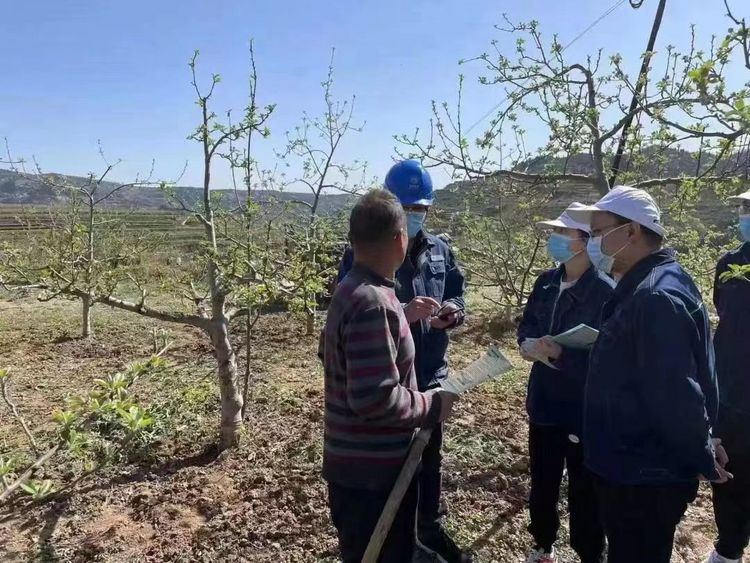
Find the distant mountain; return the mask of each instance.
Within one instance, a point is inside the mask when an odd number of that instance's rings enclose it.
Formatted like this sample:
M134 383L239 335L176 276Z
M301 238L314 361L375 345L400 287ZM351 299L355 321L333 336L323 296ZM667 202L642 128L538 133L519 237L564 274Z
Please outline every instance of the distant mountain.
M470 211L478 213L497 213L498 202L486 201L478 204L470 195L476 194L502 180L491 177L485 180L470 182L457 182L450 184L438 192L436 197L439 208L451 211ZM647 152L641 171L645 178L678 177L682 175L694 175L697 170L697 161L689 151L674 149L659 151L652 149ZM536 212L542 216L556 216L572 201L588 203L598 200L600 195L592 185L584 183L560 183L556 185L540 185L532 189L546 191L547 200ZM588 175L593 173L593 163L590 155L580 154L567 159L557 158L545 158L533 159L517 167L517 171L535 174L546 174L563 172ZM697 214L702 221L723 228L735 220L734 214L730 213L725 202L719 201L713 193L706 191L699 199L696 205ZM745 150L717 166L718 171L726 170L732 175L746 175L750 170L750 153ZM514 197L504 199L502 206L512 208L519 203ZM620 169L627 171L631 165L626 156ZM701 172L705 172L712 159L706 158L701 167Z
M75 186L83 186L88 182L87 178L54 174L45 174L43 178L36 175L24 175L5 169L0 169L0 205L31 206L49 206L63 203L68 196L64 193L58 193L49 186L50 182L62 183ZM104 201L103 205L110 208L156 210L174 210L164 193L160 189L152 187L128 187L120 190ZM301 201L313 203L312 193L280 192L259 191L253 191L253 196L261 205L279 202ZM334 213L342 209L352 200L352 196L347 194L325 194L320 199L320 213L325 214ZM186 205L191 206L201 201L203 196L202 188L186 187L176 187L176 194ZM221 195L222 205L228 208L235 207L236 198L233 190L212 190ZM103 182L98 192L103 196L110 193L120 185L112 182ZM245 193L240 192L240 196L244 201Z
M711 154L702 154L700 168L694 152L679 148L662 148L653 146L644 148L638 162L632 161L630 155L624 154L620 166L620 171L627 172L637 168L643 177L650 178L676 177L682 175L693 175L706 172L713 163L715 157ZM518 166L516 170L535 174L554 173L592 174L594 170L592 158L590 154L580 154L565 158L554 158L548 157L532 158ZM750 173L750 151L744 149L721 161L716 168L717 173L724 172L732 174ZM608 155L606 166L609 170L611 166L612 155Z

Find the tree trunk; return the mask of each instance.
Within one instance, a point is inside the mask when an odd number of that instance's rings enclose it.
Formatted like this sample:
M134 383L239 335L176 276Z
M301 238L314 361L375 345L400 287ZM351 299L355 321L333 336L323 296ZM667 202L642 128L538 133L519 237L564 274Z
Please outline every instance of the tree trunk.
M220 452L239 445L242 423L242 409L243 403L237 370L236 357L229 339L228 320L225 318L213 321L210 335L216 355L221 399L221 421L219 447Z
M309 307L307 311L306 324L306 336L310 336L314 334L315 326L315 320L316 316L314 307Z
M605 196L609 192L610 188L607 178L603 175L597 175L595 178L594 185L598 192L601 197Z
M92 334L91 325L91 311L92 301L90 295L85 295L87 296L82 297L82 336L84 339L91 338Z

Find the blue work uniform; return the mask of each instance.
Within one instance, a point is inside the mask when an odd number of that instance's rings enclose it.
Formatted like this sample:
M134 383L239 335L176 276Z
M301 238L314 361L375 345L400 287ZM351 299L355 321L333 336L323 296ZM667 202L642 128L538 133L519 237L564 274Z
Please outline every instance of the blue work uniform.
M585 465L596 475L599 503L608 543L608 559L611 563L638 562L669 563L672 554L675 532L690 503L696 499L700 474L709 479L717 479L711 431L717 417L718 395L708 315L699 290L669 250L659 250L634 265L618 283L613 297L604 307L599 335L592 351L584 397L584 441Z
M585 394L584 431L587 465L595 473L610 481L625 484L640 484L695 480L700 475L715 477L711 430L718 414L718 394L708 316L699 290L669 250L661 250L649 256L633 267L618 284L613 297L604 307L600 333L592 352Z
M526 403L530 422L529 437L529 451L531 470L531 488L529 502L530 521L529 530L537 547L550 552L557 539L560 523L558 512L559 495L564 469L568 472L568 493L570 544L583 563L600 563L605 546L604 533L599 512L593 475L583 466L583 450L585 446L580 440L583 415L583 394L588 371L589 350L564 348L559 357L549 365L534 361L530 376ZM539 276L527 301L517 333L519 346L527 339L559 334L582 324L599 329L603 305L613 296L614 281L591 265L571 287L561 290L566 269L564 264L557 268L548 270Z
M561 293L560 288L566 267L562 266L545 271L537 279L526 305L517 332L518 345L528 338L539 338L546 335L556 335L583 324L598 330L603 306L613 295L614 281L591 265L577 281L575 285ZM577 436L581 435L583 416L583 393L588 370L589 350L577 350L564 348L561 356L555 362L556 370L540 362L534 362L530 375L526 406L531 424L558 426Z

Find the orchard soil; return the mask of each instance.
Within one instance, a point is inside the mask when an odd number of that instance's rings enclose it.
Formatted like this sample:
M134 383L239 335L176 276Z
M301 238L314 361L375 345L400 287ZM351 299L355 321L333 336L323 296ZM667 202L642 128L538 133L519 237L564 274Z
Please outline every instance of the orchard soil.
M27 299L0 302L0 367L12 368L12 393L25 418L44 444L50 443L54 430L50 412L63 406L65 397L90 390L93 378L105 376L152 354L152 327L166 328L173 343L166 355L174 368L137 382L138 400L159 415L160 436L145 451L86 479L72 492L40 505L21 498L0 510L0 561L123 562L304 562L336 560L336 538L328 516L326 488L321 478L323 382L315 338L304 337L303 320L282 314L263 317L254 332L250 360L253 381L252 399L240 448L218 458L212 448L218 424L218 401L213 360L207 338L198 331L100 308L94 309L95 339L89 343L75 338L80 311L76 302L39 303ZM507 352L519 369L470 393L459 404L448 426L445 448L445 497L449 513L446 525L462 545L473 546L482 562L523 562L530 541L525 501L528 494L527 424L523 403L528 367L516 354L512 338L475 316L453 335L450 362L458 370L480 356L488 343L496 342ZM714 532L709 489L704 484L677 536L674 562L698 563L709 550ZM0 404L0 455L24 448L23 434L5 406ZM570 563L578 560L567 547L565 501L561 502L560 562ZM61 486L73 477L59 462L41 475ZM240 369L244 371L244 349L240 354Z

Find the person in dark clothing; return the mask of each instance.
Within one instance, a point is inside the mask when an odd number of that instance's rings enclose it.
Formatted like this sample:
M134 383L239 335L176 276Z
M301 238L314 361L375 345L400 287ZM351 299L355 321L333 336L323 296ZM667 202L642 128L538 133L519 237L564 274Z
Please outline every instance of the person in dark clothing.
M398 197L406 213L409 245L405 260L396 273L396 295L401 303L415 343L415 365L418 388L423 392L438 388L448 374L447 352L449 343L448 330L461 325L465 314L464 288L465 278L450 247L444 240L427 232L424 227L425 218L433 202L432 182L428 173L418 162L406 160L395 164L385 177L385 188ZM441 503L443 426L439 424L433 431L431 439L423 454L421 470L418 476L418 538L422 544L442 557L449 563L472 561L472 555L460 549L442 526L445 511ZM352 250L347 248L339 266L339 279L343 279L352 265Z
M676 526L697 494L699 476L721 482L729 477L721 465L725 457L721 446L716 446L711 434L719 406L708 315L697 287L669 250L661 249L665 230L660 223L660 211L651 197L643 190L622 186L616 187L593 206L570 212L574 219L591 224L588 254L595 266L619 280L612 299L604 305L599 335L592 351L584 396L584 464L595 474L608 547L608 563L670 563Z
M574 202L557 220L540 222L539 227L554 229L548 241L548 253L560 266L542 273L537 280L527 302L517 334L522 357L530 361L543 357L548 363L535 361L531 371L527 396L527 410L530 422L529 445L531 467L530 522L529 530L535 542L529 553L527 563L552 563L556 560L554 547L560 523L557 508L564 469L568 470L571 545L583 563L600 563L604 552L604 532L600 521L593 476L583 465L583 445L580 440L583 414L583 393L588 367L589 351L561 347L550 339L550 335L556 335L583 324L598 330L602 306L612 296L614 281L593 267L586 252L589 226L572 220L567 211L583 206Z
M739 225L743 244L723 256L717 264L714 288L714 302L719 318L719 324L714 337L717 375L720 393L720 404L718 421L714 433L722 442L730 458L726 469L735 477L725 484L713 484L713 501L718 534L714 552L710 554L707 563L732 563L740 561L750 541L750 378L748 374L750 367L750 325L748 321L750 314L750 283L746 277L722 279L732 266L747 266L750 262L750 191L729 199L739 207Z
M350 237L355 253L355 265L334 293L325 326L320 339L319 355L324 364L325 396L323 475L328 484L331 515L338 534L343 563L357 563L361 561L390 492L397 479L417 428L433 426L443 421L450 413L455 396L442 390L418 391L414 366L414 342L401 305L394 292L394 273L403 260L408 243L405 215L397 199L385 190L374 190L361 198L352 211L350 222ZM392 563L410 561L416 547L415 537L417 485L413 483L400 506L380 554L378 561Z

